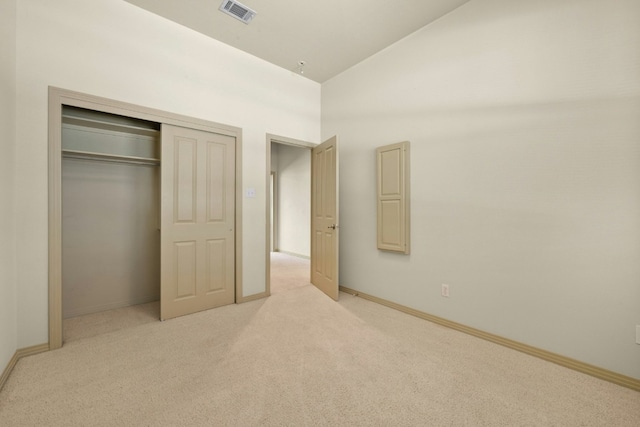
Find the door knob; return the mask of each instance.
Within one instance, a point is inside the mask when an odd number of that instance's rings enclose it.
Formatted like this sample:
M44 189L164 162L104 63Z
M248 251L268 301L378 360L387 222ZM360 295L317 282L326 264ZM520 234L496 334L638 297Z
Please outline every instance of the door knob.
M336 230L335 229L339 227L335 224L331 224L333 225L328 226L328 228Z

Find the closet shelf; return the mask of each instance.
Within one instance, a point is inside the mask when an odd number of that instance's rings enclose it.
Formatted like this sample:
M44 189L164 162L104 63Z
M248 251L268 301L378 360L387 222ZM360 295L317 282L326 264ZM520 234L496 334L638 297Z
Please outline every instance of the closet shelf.
M151 158L130 156L109 154L74 150L62 149L62 156L65 158L102 161L143 165L150 165L155 166L160 165L160 160L155 158Z
M137 126L119 123L110 122L68 115L63 114L62 119L63 124L73 125L113 131L123 132L154 137L159 136L159 130Z

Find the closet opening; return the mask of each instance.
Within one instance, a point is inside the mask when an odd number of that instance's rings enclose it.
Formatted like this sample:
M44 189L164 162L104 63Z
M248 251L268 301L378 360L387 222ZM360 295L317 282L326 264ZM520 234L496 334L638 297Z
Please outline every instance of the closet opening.
M48 288L49 349L54 350L63 346L63 318L72 321L79 319L108 323L107 316L114 311L124 316L145 317L151 322L189 314L227 304L249 301L263 295L244 296L242 282L242 129L198 118L49 86L48 165ZM152 305L155 311L128 311ZM127 319L116 318L120 330Z
M72 318L119 308L160 301L160 123L64 105L62 109L61 183L62 187L62 315L65 322ZM144 308L159 320L159 305L155 303Z

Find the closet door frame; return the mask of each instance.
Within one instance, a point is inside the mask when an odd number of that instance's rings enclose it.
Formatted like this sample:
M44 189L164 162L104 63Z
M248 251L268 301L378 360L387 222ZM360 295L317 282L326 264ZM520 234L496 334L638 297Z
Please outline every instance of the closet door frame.
M232 136L236 139L235 198L235 303L241 303L252 298L243 298L242 285L242 129L231 126L141 106L54 87L49 87L48 130L49 167L48 176L49 203L48 208L48 232L49 264L48 273L49 295L49 350L61 348L63 342L62 317L62 162L62 105L77 107L139 119Z

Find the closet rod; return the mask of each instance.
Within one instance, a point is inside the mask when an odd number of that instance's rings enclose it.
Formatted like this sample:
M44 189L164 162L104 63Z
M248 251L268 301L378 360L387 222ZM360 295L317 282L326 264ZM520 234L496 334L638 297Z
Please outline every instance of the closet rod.
M101 161L130 164L154 166L160 165L160 160L152 158L118 155L72 150L64 150L63 148L62 153L63 158L86 160Z

